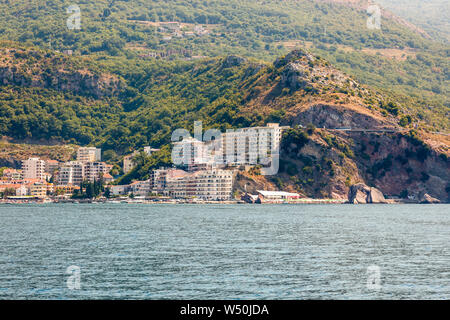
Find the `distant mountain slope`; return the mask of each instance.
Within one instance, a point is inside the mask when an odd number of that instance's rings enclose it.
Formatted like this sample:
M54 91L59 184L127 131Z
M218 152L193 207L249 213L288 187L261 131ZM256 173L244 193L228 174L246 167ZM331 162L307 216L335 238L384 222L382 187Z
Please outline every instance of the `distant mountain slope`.
M7 67L0 86L0 134L18 141L57 141L101 146L113 161L119 160L120 156L145 145L161 147L163 151L152 159L147 159L122 180L146 179L151 166L170 165L170 136L177 127L192 130L194 121L202 120L204 128L226 129L260 125L273 121L289 125L295 128L284 137L280 173L265 180L281 189L295 190L310 196L321 197L345 198L351 183L364 182L377 187L388 195L427 193L446 201L450 188L447 184L450 151L448 140L438 140L426 132L412 130L415 124L426 126L419 118L406 114L413 108L392 95L363 85L325 60L302 50L294 51L268 64L236 56L206 59L201 61L177 62L125 60L118 58L104 62L65 56L35 49L15 48L2 48L8 58L3 60ZM80 74L87 75L88 79L118 79L105 82L111 86L94 81L97 85L81 91L71 85L59 85L79 82ZM12 152L5 150L3 162L10 162ZM43 63L39 69L34 63L38 55ZM358 129L354 132L335 130L344 127ZM303 125L308 129L301 129L296 125Z
M199 56L213 57L234 54L260 59L269 62L295 48L306 48L323 57L364 83L412 96L421 103L423 109L434 108L441 114L446 112L449 105L449 81L448 46L436 43L392 17L383 17L381 30L371 30L366 27L368 1L295 0L279 1L238 0L206 1L159 0L155 1L137 0L132 1L112 0L102 0L78 3L81 19L81 30L68 30L66 23L71 14L65 10L74 3L69 0L47 0L44 5L39 0L6 0L1 3L0 38L60 51L67 49L73 50L75 55L89 55L103 61L115 57L140 60L147 59L149 55L163 55L171 59ZM173 34L168 28L161 28L159 22L179 21L183 23L179 33ZM204 29L197 36L194 31L196 24ZM417 110L421 114L427 111Z
M375 0L375 2L380 3L385 8L410 21L425 30L435 38L441 41L450 42L450 2L447 0Z
M415 123L426 127L436 113L432 112L418 116L411 112L416 107L415 102L404 97L374 90L360 84L353 78L334 68L325 60L301 51L295 51L271 64L262 63L237 56L207 59L195 62L125 61L120 58L102 63L83 58L71 57L33 49L4 47L2 64L0 68L0 133L18 139L53 140L57 139L83 144L93 143L102 144L104 148L124 151L128 148L150 144L158 146L168 143L173 129L181 127L190 128L195 120L202 119L208 127L220 124L221 129L261 124L267 121L282 121L290 124L311 122L318 126L329 128L347 126L371 127L384 125L395 126L399 123L406 127ZM332 122L329 113L335 113L336 120Z

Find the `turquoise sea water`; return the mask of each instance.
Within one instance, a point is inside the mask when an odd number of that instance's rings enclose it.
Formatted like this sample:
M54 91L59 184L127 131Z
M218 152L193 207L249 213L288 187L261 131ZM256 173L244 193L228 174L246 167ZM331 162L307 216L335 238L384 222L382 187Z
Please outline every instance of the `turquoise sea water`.
M450 205L151 205L111 204L46 204L42 205L0 205L0 299L266 299L450 299ZM78 266L80 270L80 290L70 290L67 286L68 266ZM367 287L368 271L369 266L378 266L381 288Z

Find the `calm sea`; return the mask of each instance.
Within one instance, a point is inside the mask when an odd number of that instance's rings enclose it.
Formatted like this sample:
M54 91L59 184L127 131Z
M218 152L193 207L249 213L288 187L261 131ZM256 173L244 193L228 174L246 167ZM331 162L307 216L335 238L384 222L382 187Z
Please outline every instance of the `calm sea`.
M44 205L0 205L0 299L265 299L450 299L450 205L192 205L69 204L65 205L48 204ZM79 269L79 283L77 273L66 273L71 265ZM69 290L70 284L80 284L80 289Z

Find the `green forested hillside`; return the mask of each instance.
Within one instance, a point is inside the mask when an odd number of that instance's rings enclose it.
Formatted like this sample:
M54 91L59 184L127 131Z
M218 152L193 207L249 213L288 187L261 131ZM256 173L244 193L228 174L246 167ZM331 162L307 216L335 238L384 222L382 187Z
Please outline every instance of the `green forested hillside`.
M119 57L100 63L90 70L91 61L78 57L70 57L34 49L16 47L2 49L4 59L0 69L0 80L3 85L0 91L0 134L18 139L57 140L76 143L101 145L105 149L113 149L121 153L133 148L145 145L161 146L170 142L170 133L177 128L191 128L195 120L202 120L207 128L212 126L222 129L262 124L266 121L291 121L284 114L297 105L307 105L314 101L331 102L335 104L354 105L358 108L368 108L381 114L394 123L400 122L416 105L415 101L386 93L379 93L358 84L354 80L335 69L325 60L319 58L304 62L308 68L300 74L307 85L300 91L284 82L284 78L293 77L295 83L298 71L289 71L287 64L290 58L279 59L272 65L235 56L205 59L200 61L169 61L125 60ZM414 116L402 125L418 121L425 126L438 114L428 113L426 121ZM36 64L36 56L41 56L40 64ZM287 57L296 57L296 52Z
M221 114L227 114L232 109L237 109L240 95L236 86L254 71L254 64L249 63L244 70L236 67L225 71L221 68L220 59L205 60L201 63L189 62L118 61L103 66L101 71L97 68L89 69L89 64L79 58L69 58L61 55L48 59L41 59L40 69L46 71L41 73L34 69L35 55L44 56L48 54L37 49L16 48L12 49L3 49L14 62L4 62L0 67L0 80L2 84L0 92L0 134L18 139L51 140L60 140L83 144L102 144L105 149L114 149L120 151L150 143L157 146L170 142L170 133L177 127L191 126L194 120L201 119L220 118ZM98 81L92 84L92 80L116 78L120 85L114 90ZM212 103L217 101L222 101L223 110L213 111L209 109ZM70 84L69 89L62 88L61 83ZM75 87L77 83L81 86L86 83L91 86Z
M169 53L172 60L193 56L206 56L211 57L236 54L270 62L296 47L306 47L313 52L324 57L362 82L411 97L418 103L411 113L428 120L430 112L439 114L431 123L440 130L448 126L442 115L448 116L449 97L449 49L447 45L435 42L396 20L388 17L383 17L381 30L371 30L366 27L368 2L363 1L352 4L335 3L331 1L308 0L268 1L250 0L243 1L233 0L221 1L191 0L146 1L142 0L125 1L115 0L78 1L81 19L81 30L68 30L66 22L71 15L66 10L74 1L66 0L49 0L44 2L36 0L2 0L0 4L2 15L0 22L0 38L51 50L73 50L75 55L90 56L100 62L127 60L141 60L149 53ZM181 32L190 31L196 25L201 25L210 32L200 36L188 36L178 37L157 27L154 23L176 21L184 23ZM170 35L173 39L163 40Z
M365 182L378 187L386 194L428 193L448 200L448 137L430 133L449 130L449 49L447 44L439 43L396 17L383 15L381 30L366 28L368 1L300 0L275 1L201 0L130 1L106 0L77 2L81 18L80 29L68 30L66 20L78 10L66 11L73 1L2 0L0 7L0 134L16 142L35 143L61 142L102 147L105 160L117 163L123 155L147 144L163 150L152 157L140 157L137 167L121 179L122 183L146 178L151 167L170 164L170 134L177 128L192 129L194 121L202 120L204 129L214 127L221 130L277 122L294 127L284 139L279 174L262 183L270 183L280 189L296 190L315 197L346 197L351 183ZM350 127L359 129L349 134L335 128ZM12 159L10 148L5 148L4 157Z
M205 39L190 40L183 42L205 53L220 53L223 49L251 53L265 57L270 54L271 48L266 48L265 44L272 45L279 41L292 40L318 41L352 46L361 46L377 48L407 47L425 49L432 44L402 25L387 19L383 23L382 30L369 30L366 26L368 1L356 6L352 6L324 1L305 0L301 1L292 0L282 1L269 0L265 1L253 0L239 1L195 0L189 1L175 0L161 1L133 0L129 1L113 0L83 1L74 2L69 0L48 0L44 3L36 0L2 0L1 9L4 14L1 27L3 39L28 41L34 44L60 50L70 48L85 53L108 51L114 54L129 42L140 42L151 48L156 48L163 43L160 32L154 26L137 22L174 21L211 26L211 35ZM71 14L66 12L68 7L75 4L80 8L81 30L69 30L65 24ZM275 57L279 53L272 53Z
M421 141L427 134L422 130L419 134L413 129L416 124L421 129L435 130L427 124L434 118L425 121L408 113L415 108L416 101L361 85L352 77L336 69L326 60L302 51L294 51L267 64L256 60L233 56L210 58L198 61L176 61L125 59L117 57L100 62L82 57L71 57L16 45L2 48L3 58L0 68L0 134L30 143L54 141L102 147L105 161L118 163L123 155L145 145L159 146L162 150L151 157L139 156L136 168L120 179L117 183L128 183L135 179L146 179L151 168L170 165L170 143L173 130L179 128L192 129L194 121L202 121L205 129L212 127L222 129L265 124L274 121L294 127L283 144L279 174L261 183L273 183L276 188L294 190L313 197L346 197L350 184L365 181L378 187L386 194L417 192L418 188L444 200L448 198L448 142L431 139L427 144ZM349 135L332 129L344 127L364 129L390 128L390 133L357 133ZM10 147L4 150L3 163L9 163L14 157ZM429 112L429 116L437 116L436 112ZM42 62L38 68L37 57Z

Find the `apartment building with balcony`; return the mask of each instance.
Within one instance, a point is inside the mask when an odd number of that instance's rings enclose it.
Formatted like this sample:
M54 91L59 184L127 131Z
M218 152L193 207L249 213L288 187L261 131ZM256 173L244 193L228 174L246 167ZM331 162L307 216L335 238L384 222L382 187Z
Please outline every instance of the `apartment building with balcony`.
M51 191L48 186L47 183L41 182L38 182L31 184L29 188L29 193L32 197L43 198L47 197L47 190Z
M142 196L146 196L150 194L152 190L151 191L151 186L152 184L150 180L145 180L147 181L137 181L130 184L129 187L128 192L134 195Z
M93 147L80 147L77 152L77 161L82 162L97 162L101 161L101 149Z
M82 181L86 180L90 182L94 182L92 181L97 180L109 173L110 167L106 163L102 162L88 162L72 161L66 163L59 168L58 178L57 180L59 185L79 185Z
M94 180L98 180L106 174L109 172L108 167L106 163L102 162L87 162L85 163L84 164L84 177L83 175L84 180L88 180L89 182L93 182Z
M70 161L61 166L58 175L58 185L79 185L83 181L85 174L85 170L84 163L77 161Z
M23 179L35 179L44 180L46 176L45 173L45 161L42 160L38 158L30 158L22 161L22 169Z
M229 170L213 169L211 170L203 170L194 172L187 176L186 193L186 198L197 198L205 200L232 200L233 178L233 171Z
M265 165L270 163L272 151L278 153L281 141L283 131L290 128L287 126L280 126L276 123L268 123L266 126L243 128L227 132L223 134L220 140L220 148L223 153L223 159L226 164L230 166L251 165L261 164Z
M232 196L233 180L234 173L230 170L213 169L209 170L202 170L194 172L187 172L180 170L171 169L165 176L165 185L164 194L173 198L186 199L196 198L204 200L209 200L213 201L218 200L231 200Z

